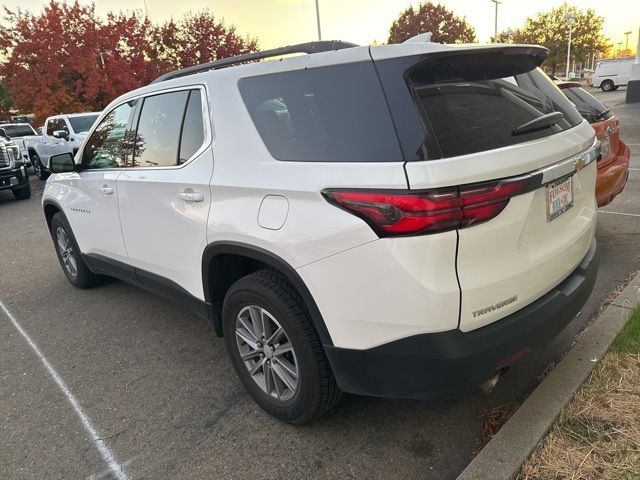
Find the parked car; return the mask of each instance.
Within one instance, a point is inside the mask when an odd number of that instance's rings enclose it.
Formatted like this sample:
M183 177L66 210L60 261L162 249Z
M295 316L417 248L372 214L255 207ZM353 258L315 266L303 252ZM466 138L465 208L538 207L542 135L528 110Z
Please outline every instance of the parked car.
M0 125L0 135L1 135L17 144L20 149L20 155L23 159L26 166L31 166L31 161L29 153L29 149L33 149L37 143L41 140L40 136L29 123L8 123Z
M591 79L591 85L595 88L600 88L604 91L610 91L617 90L621 86L626 86L630 80L631 70L634 60L632 59L617 59L615 60L604 60L597 63L595 71Z
M100 114L94 111L89 113L80 113L60 115L48 117L43 128L42 134L39 142L35 143L29 150L32 165L37 176L41 180L46 180L49 175L49 160L51 156L66 152L75 153L82 143L93 124Z
M576 107L581 114L592 126L600 143L601 156L597 162L596 199L599 207L607 205L624 189L628 176L628 171L630 156L630 148L619 138L619 120L613 115L612 111L593 96L583 89L580 83L572 82L556 82L560 89Z
M0 136L0 190L11 190L16 200L28 199L31 195L31 191L28 172L24 160L20 155L20 149L15 143L7 140Z
M366 47L334 41L304 44L217 61L164 75L149 85L119 97L106 108L76 155L64 154L51 157L52 175L43 192L43 210L64 274L73 285L81 289L98 284L101 275L114 276L174 298L211 321L218 336L224 336L231 362L246 390L265 411L282 420L300 424L328 411L342 392L397 398L450 398L496 382L502 371L527 352L550 341L573 319L591 293L598 269L595 189L597 145L593 129L538 67L549 51L539 46L485 45L451 46L425 42ZM309 53L269 62L246 62L293 53Z

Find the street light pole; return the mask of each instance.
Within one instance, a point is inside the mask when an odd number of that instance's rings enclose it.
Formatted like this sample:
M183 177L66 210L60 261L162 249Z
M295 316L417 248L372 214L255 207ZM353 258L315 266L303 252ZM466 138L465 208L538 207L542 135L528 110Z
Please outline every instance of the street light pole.
M316 8L317 26L318 36L318 40L321 41L321 30L320 15L319 4L319 0L315 0Z
M568 23L569 27L568 46L567 50L566 73L565 78L569 79L570 59L571 45L572 25L575 18L575 14L567 14L566 17L565 17Z
M631 31L627 31L629 32L624 32L624 34L626 37L625 51L629 50L628 49L628 45L629 35L633 32Z
M498 19L498 5L502 3L501 1L497 0L489 0L495 4L495 12L494 33L494 43L498 43L497 35L498 33L498 29L497 25Z

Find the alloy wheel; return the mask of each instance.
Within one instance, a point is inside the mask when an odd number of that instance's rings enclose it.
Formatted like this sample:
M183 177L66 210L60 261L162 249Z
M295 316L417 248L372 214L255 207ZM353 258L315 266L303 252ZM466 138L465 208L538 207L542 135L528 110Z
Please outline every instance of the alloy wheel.
M71 242L64 228L58 227L56 231L56 235L57 245L64 267L72 277L76 277L78 273L77 263Z
M250 376L261 389L265 393L274 400L285 402L293 397L298 389L299 381L299 370L295 352L286 332L277 320L267 310L255 305L250 305L243 308L237 316L235 333L236 337L236 342L240 356L248 371Z

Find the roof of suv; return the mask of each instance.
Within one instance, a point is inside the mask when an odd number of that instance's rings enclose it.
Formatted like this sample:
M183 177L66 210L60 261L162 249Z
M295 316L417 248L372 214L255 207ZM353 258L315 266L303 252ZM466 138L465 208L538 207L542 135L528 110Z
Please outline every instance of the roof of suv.
M502 51L506 54L526 54L536 57L538 66L546 57L549 51L544 47L535 45L505 44L442 44L430 42L418 42L372 46L359 46L339 41L326 41L300 45L305 46L312 44L321 43L325 46L333 44L339 47L331 49L326 48L303 55L288 56L287 50L295 51L296 45L272 50L267 52L278 52L274 55L265 55L272 60L256 62L243 55L221 60L221 67L216 67L214 62L177 71L160 77L150 84L131 91L114 100L106 109L129 98L133 98L151 92L201 83L211 79L211 75L238 78L308 68L370 60L379 60L409 56L441 53L454 53L466 51L481 53Z

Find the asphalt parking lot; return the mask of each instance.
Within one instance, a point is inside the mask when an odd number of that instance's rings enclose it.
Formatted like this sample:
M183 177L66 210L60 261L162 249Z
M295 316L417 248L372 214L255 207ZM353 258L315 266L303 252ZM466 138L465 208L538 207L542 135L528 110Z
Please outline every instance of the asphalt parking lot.
M99 479L115 478L105 458L105 447L129 478L177 479L245 478L455 478L477 450L482 411L521 400L533 387L546 369L565 352L611 291L640 266L640 104L624 104L625 89L609 93L595 93L621 118L621 138L631 146L632 157L629 181L625 191L599 214L597 236L603 258L595 291L579 316L552 345L518 362L489 396L479 393L457 401L402 401L346 396L332 413L310 425L295 427L276 422L261 411L244 392L228 362L223 342L215 337L204 320L181 311L177 305L116 280L86 291L75 290L67 281L59 265L40 209L42 183L32 176L34 195L29 201L14 201L10 192L0 192L0 300L69 389L65 393L7 314L0 310L0 479L84 478ZM99 441L91 437L89 423Z

